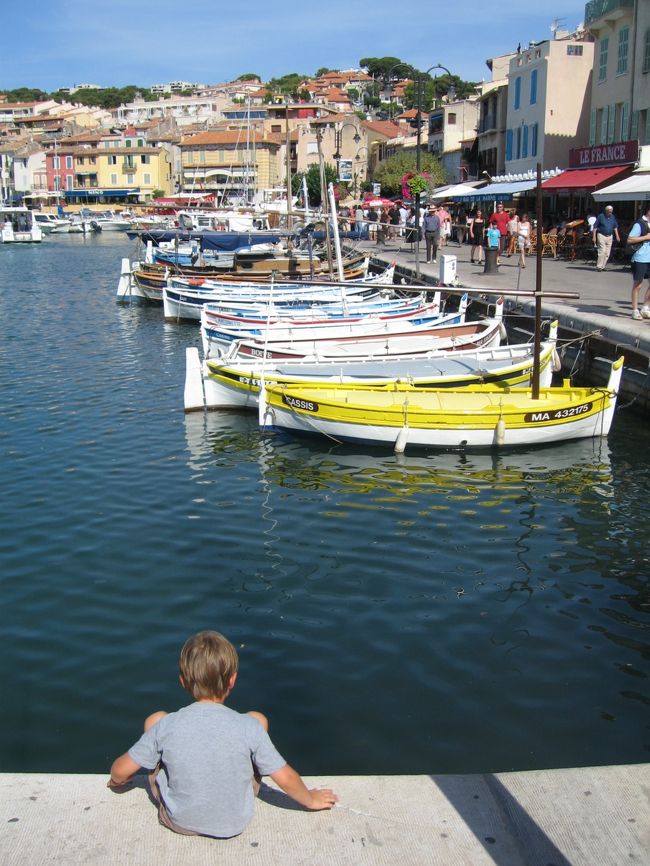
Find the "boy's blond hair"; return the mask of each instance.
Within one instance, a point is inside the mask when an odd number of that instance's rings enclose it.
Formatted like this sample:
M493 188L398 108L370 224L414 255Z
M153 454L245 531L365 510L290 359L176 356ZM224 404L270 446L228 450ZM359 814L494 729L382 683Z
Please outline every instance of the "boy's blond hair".
M238 669L238 655L233 645L220 633L210 630L204 630L194 635L187 640L181 651L179 663L180 672L185 688L195 700L210 698L223 699L229 691L231 678Z

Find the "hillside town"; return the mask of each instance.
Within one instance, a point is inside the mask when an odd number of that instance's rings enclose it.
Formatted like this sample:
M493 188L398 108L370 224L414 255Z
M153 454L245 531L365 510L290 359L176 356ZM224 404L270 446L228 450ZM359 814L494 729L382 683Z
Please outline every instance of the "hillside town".
M439 160L441 182L479 187L484 197L519 203L534 188L536 164L541 163L550 212L583 216L592 206L590 195L645 169L636 200L645 198L650 160L642 149L650 143L650 6L628 0L592 0L586 4L584 22L574 33L555 27L552 38L513 47L512 52L486 60L487 80L474 85L472 93L460 99L452 85L424 111L421 81L399 77L401 61L381 77L360 69L332 71L301 81L293 96L275 92L256 77L210 86L181 81L152 85L151 92L110 110L75 102L75 94L94 85L66 87L67 101L12 102L0 93L0 202L39 207L102 205L126 208L146 205L156 198L187 195L204 196L216 204L249 202L262 191L287 189L287 177L303 174L320 161L334 167L339 181L354 198L370 188L383 162L399 155L427 154ZM465 188L456 201L474 201ZM451 72L437 63L428 73Z

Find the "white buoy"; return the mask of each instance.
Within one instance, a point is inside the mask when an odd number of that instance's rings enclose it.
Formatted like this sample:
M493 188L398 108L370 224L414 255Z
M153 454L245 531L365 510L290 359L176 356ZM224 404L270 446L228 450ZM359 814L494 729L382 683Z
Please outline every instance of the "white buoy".
M506 427L505 421L501 413L495 427L493 440L493 444L497 446L501 446L505 443Z
M205 409L205 398L203 384L203 379L202 366L200 361L198 349L195 347L186 347L186 369L184 395L184 408L185 412L199 411Z
M409 432L408 423L408 398L406 398L403 405L404 413L404 423L397 436L394 447L394 452L397 454L403 454L407 445Z
M126 257L121 259L121 271L117 291L117 297L120 298L129 297L131 294L131 264L129 258Z

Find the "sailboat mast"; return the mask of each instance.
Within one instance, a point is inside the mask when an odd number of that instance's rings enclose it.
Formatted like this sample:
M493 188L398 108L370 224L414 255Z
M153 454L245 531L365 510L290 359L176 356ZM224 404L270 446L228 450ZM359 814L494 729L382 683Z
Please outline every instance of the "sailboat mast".
M533 399L539 399L540 381L541 322L542 304L542 255L543 243L542 239L543 227L542 196L542 164L538 161L537 166L536 199L537 227L536 236L536 272L535 305L534 350L533 362L532 393Z

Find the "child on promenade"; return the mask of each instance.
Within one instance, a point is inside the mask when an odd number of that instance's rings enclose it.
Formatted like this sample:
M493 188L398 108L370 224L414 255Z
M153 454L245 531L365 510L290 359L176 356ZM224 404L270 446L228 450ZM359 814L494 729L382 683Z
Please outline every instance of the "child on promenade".
M253 711L242 715L223 704L237 682L238 656L232 644L216 631L202 631L190 638L182 648L179 664L181 684L194 699L194 703L169 714L163 711L155 712L144 721L144 733L135 745L113 762L108 787L115 789L127 784L142 767L151 770L149 780L152 793L159 807L159 822L177 833L227 838L241 834L253 816L254 797L259 791L262 776L269 775L284 792L308 810L332 809L338 798L331 789L308 789L297 772L287 764L274 747L268 735L268 722L263 714Z

